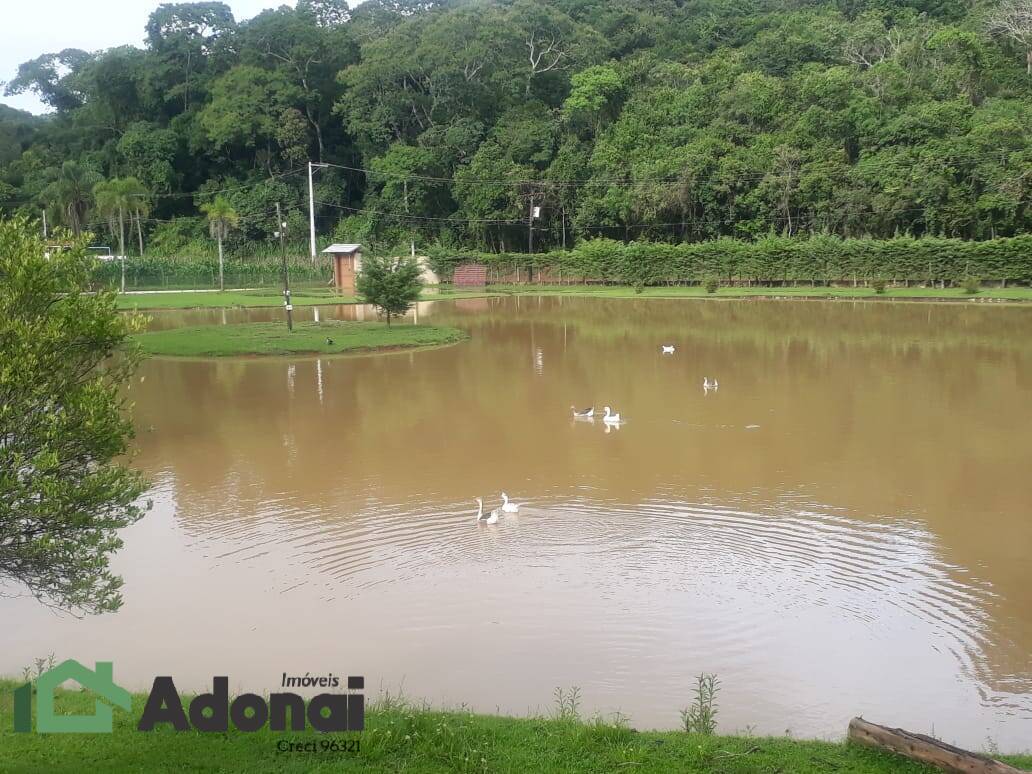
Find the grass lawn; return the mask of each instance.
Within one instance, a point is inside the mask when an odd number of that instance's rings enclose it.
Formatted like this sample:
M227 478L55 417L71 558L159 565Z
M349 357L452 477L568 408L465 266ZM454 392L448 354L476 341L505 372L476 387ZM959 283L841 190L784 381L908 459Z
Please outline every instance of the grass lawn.
M278 355L304 353L332 354L445 345L464 340L468 335L456 328L396 323L391 327L379 322L320 321L295 322L293 332L288 332L284 322L270 322L188 327L142 333L134 337L144 352L151 355L197 357L244 355Z
M249 734L231 729L228 733L176 732L165 724L148 733L135 730L147 697L134 693L131 712L115 708L113 734L18 734L13 732L13 691L18 682L0 679L0 772L144 771L149 772L312 771L441 772L685 772L824 774L828 772L884 772L925 773L937 771L886 753L846 744L775 738L699 736L676 732L638 732L617 724L548 718L513 718L421 709L394 702L368 708L364 733L327 736L312 732L274 733L265 728ZM59 691L55 705L58 712L93 714L93 695L75 691ZM358 752L322 751L320 745L346 739L359 740ZM283 752L276 749L290 742L315 744L317 751ZM1032 766L1031 756L1004 756L1012 765ZM184 710L190 698L183 695Z
M252 290L232 290L221 292L174 292L127 294L118 296L117 301L119 308L143 311L150 310L231 307L277 307L283 305L282 291L264 288ZM292 303L296 306L351 304L361 303L361 299L355 296L338 295L327 289L302 288L292 293ZM490 294L483 291L457 291L443 289L439 291L427 291L421 300L433 300L482 297Z
M232 290L221 292L172 292L128 294L118 296L117 300L119 308L144 310L155 309L176 309L222 307L248 307L283 306L282 292L270 289L257 289L255 290ZM351 304L359 301L353 296L335 296L327 291L307 289L301 289L292 294L292 303L297 306L324 305L339 303Z
M646 287L639 294L629 285L491 285L482 290L428 289L421 300L438 300L485 297L495 295L557 295L632 298L703 298L708 297L729 298L752 297L849 298L888 300L936 299L968 302L983 299L1018 301L1032 301L1032 287L986 288L973 295L968 294L961 288L887 288L884 294L877 294L872 288L858 287L721 287L712 295L699 286ZM119 308L145 310L232 307L273 307L282 305L282 293L270 288L252 290L233 290L222 292L178 292L127 294L118 297ZM362 303L359 297L337 295L325 288L303 288L292 295L293 304L300 306Z
M491 285L486 289L491 292L510 294L560 295L609 297L688 298L716 297L721 298L790 296L816 298L904 299L942 299L967 302L982 299L1002 299L1014 301L1032 301L1032 287L986 288L975 294L967 294L963 288L953 288L889 287L880 295L870 288L797 286L793 287L721 287L713 294L709 294L700 286L645 287L640 294L632 286L618 285Z

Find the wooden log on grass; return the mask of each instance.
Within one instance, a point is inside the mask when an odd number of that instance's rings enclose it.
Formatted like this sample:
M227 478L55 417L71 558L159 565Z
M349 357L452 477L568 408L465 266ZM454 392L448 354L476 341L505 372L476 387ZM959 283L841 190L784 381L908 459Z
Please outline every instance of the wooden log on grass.
M911 759L936 766L946 771L958 774L1024 774L1021 770L994 759L958 748L925 735L871 723L860 718L854 718L849 722L848 737L850 741L876 748L889 750Z

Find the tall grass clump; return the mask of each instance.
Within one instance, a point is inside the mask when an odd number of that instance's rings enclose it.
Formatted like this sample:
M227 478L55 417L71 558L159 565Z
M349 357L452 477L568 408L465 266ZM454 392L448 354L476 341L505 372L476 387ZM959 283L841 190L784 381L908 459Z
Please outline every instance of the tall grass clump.
M575 686L567 690L560 687L556 687L554 693L554 699L555 707L554 714L556 719L567 721L577 721L580 717L580 709L581 699L579 687Z
M698 675L694 701L691 705L681 710L681 717L684 730L688 733L703 735L714 735L716 728L716 717L718 710L716 702L716 695L719 690L719 681L715 674L703 674Z

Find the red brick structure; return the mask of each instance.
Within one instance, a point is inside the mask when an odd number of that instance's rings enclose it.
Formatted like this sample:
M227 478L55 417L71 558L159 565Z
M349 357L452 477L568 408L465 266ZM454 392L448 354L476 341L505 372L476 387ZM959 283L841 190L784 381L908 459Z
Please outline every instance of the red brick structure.
M456 287L485 287L487 278L487 267L483 264L469 263L456 266L453 277L453 285Z

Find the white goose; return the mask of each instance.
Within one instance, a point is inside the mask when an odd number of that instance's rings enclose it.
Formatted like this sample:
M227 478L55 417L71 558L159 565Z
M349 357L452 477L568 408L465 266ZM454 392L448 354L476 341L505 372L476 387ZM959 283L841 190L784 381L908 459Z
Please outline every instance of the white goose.
M709 381L708 377L704 377L704 382L703 384L704 390L717 389L719 385L716 379Z
M613 414L609 406L604 406L604 414L603 421L607 424L618 424L622 421L619 413Z
M478 497L474 499L478 503L477 522L483 522L487 524L495 524L499 519L501 513L501 509L497 508L489 512L489 514L485 515L483 509L483 503L482 498Z
M594 408L592 407L579 411L575 407L571 405L571 410L574 418L592 418L594 415Z
M502 491L501 495L503 502L501 509L504 513L518 513L522 504L514 503L510 502L506 493Z
M675 345L661 345L661 350L663 354L674 354L675 350Z

